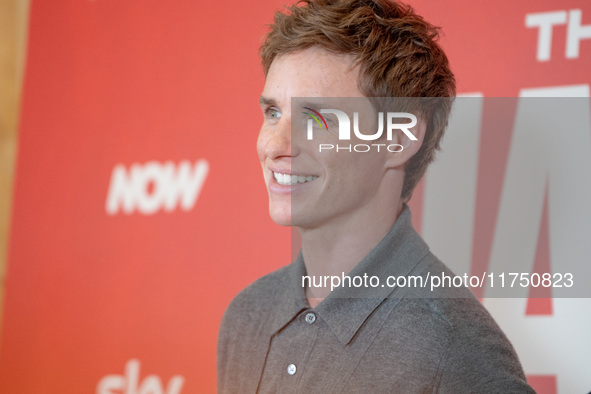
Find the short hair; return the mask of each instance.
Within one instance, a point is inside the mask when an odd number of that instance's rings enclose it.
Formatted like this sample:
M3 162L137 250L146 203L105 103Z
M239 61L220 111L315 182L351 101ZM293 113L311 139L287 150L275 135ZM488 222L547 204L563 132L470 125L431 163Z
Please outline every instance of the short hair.
M260 53L265 77L275 57L316 45L333 53L354 55L354 60L360 67L359 89L366 97L419 97L417 109L426 122L426 132L421 149L406 163L404 182L401 197L407 201L440 147L440 141L447 126L455 92L455 79L444 52L438 43L440 29L427 22L408 5L388 0L302 0L287 9L289 13L276 12L273 23L260 48Z

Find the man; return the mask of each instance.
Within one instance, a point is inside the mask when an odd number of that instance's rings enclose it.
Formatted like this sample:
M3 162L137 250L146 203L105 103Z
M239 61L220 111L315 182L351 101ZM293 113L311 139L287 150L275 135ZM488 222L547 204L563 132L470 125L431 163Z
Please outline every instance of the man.
M433 157L448 120L456 85L446 57L436 42L437 30L408 7L385 0L314 0L292 7L289 14L277 13L271 30L260 50L266 79L260 101L264 117L257 148L269 194L269 212L276 224L296 226L301 233L302 249L297 261L256 281L234 299L225 314L220 329L218 349L218 390L225 393L274 392L531 392L513 348L491 317L467 289L442 289L428 295L429 290L401 286L345 285L345 277L376 277L383 285L388 277L425 277L451 273L431 252L412 227L410 212L405 203ZM356 128L364 130L379 128L367 113L377 114L383 103L374 97L435 98L397 102L411 113L417 116L416 126L404 133L402 128L376 140L370 151L319 149L340 144L337 124L325 109L340 105L344 113L358 112ZM343 278L343 286L319 285L310 278ZM355 135L347 143L368 142Z

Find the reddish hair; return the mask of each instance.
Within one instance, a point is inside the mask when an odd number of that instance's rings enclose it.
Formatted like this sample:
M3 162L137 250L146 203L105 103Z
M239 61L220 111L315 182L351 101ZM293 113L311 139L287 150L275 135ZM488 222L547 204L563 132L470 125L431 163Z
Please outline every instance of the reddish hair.
M414 110L418 111L426 122L426 133L421 148L406 164L402 198L406 200L410 199L413 190L434 158L435 151L439 149L442 136L447 125L455 91L455 79L450 69L447 57L438 43L438 28L427 22L408 5L387 0L302 0L287 9L289 13L277 12L260 50L265 77L275 57L317 45L333 53L353 55L355 61L360 67L359 89L366 97L414 97Z

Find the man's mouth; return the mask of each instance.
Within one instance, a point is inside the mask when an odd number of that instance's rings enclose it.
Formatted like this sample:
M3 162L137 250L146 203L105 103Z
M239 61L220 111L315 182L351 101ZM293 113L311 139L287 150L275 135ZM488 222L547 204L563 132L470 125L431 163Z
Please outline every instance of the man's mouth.
M305 183L310 182L318 178L318 176L306 176L296 175L284 174L273 172L273 175L277 183L281 185L294 185L300 183Z

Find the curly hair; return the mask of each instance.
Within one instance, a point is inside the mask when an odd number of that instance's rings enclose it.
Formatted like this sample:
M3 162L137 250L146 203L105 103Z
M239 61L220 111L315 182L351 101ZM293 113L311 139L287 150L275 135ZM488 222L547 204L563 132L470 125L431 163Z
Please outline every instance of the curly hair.
M353 55L355 62L360 65L359 89L366 97L414 97L415 109L426 121L426 132L421 149L406 163L404 183L401 195L403 200L409 200L415 187L433 160L448 122L455 93L455 78L450 69L447 57L438 43L439 29L427 22L408 5L388 0L302 0L287 9L288 13L277 12L260 49L260 53L265 77L275 57L316 45L332 53Z

